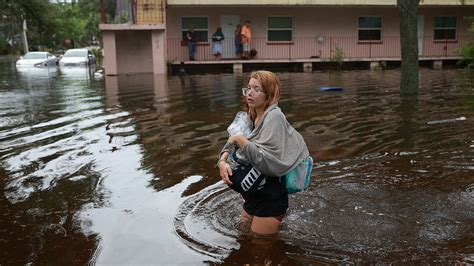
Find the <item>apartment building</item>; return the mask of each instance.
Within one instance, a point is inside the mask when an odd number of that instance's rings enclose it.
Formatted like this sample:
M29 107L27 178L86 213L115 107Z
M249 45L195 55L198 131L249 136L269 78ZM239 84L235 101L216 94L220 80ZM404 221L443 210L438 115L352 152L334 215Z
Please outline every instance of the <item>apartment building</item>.
M222 58L229 60L237 60L234 42L234 31L237 25L247 20L251 22L252 40L251 47L258 52L253 61L295 61L308 62L331 61L337 54L347 60L400 60L399 15L395 0L323 0L319 1L303 0L263 0L259 1L243 0L167 0L134 0L130 8L133 20L125 24L102 24L101 28L104 32L104 39L106 61L119 55L122 59L115 60L116 67L111 70L106 68L107 73L118 74L132 71L162 73L166 71L165 62L205 63L213 60L211 35L221 26L225 37ZM423 0L418 9L418 35L419 55L421 59L459 58L458 50L473 38L468 30L471 24L468 16L474 14L474 0ZM188 48L182 40L190 25L194 26L198 40L196 55L197 62L188 62ZM141 55L139 62L131 66L129 62L132 58L124 54L132 52ZM119 61L128 61L128 67ZM113 48L105 43L114 43Z

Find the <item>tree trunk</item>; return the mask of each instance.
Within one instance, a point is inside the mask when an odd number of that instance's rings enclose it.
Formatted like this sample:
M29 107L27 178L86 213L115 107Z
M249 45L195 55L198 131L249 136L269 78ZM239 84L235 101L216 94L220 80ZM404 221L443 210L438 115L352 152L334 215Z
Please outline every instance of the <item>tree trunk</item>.
M419 0L396 0L400 18L400 35L401 57L401 75L400 90L402 94L418 94L419 80L418 44L417 19L417 11L419 3Z

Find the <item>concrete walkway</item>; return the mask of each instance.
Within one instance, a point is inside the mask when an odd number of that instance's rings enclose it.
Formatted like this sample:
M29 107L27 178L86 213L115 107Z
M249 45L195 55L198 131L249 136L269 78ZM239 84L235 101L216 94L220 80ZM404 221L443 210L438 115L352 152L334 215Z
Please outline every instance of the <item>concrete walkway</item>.
M195 68L199 66L207 66L212 67L213 64L217 67L224 65L232 65L233 72L237 72L238 73L243 71L246 65L275 65L280 64L296 65L296 67L301 69L306 72L310 72L320 64L328 63L331 64L337 64L337 62L328 58L310 58L306 59L252 59L248 60L232 59L198 61L184 61L180 62L178 61L172 62L173 68ZM375 70L386 67L387 62L400 62L402 58L345 58L341 61L349 63L368 63L368 68ZM462 58L457 56L455 57L420 57L418 61L428 63L434 68L442 68L444 61L454 61L459 60Z

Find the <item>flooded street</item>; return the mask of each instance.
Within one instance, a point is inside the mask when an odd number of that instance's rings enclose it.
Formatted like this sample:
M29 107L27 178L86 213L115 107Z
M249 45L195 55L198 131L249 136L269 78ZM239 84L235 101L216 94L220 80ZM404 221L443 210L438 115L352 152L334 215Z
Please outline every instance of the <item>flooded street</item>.
M309 191L290 196L290 210L277 237L252 237L238 226L241 198L221 182L215 165L218 153L227 139L226 128L243 105L240 88L245 85L247 74L218 74L171 76L137 75L113 77L95 77L86 69L37 69L17 70L12 63L0 63L0 264L46 263L51 264L140 264L273 263L295 264L386 263L474 263L474 73L457 69L436 70L422 69L420 73L420 94L416 97L401 97L399 93L399 70L296 73L277 73L282 82L281 108L292 125L302 134L317 165ZM318 86L343 86L343 92L321 92Z

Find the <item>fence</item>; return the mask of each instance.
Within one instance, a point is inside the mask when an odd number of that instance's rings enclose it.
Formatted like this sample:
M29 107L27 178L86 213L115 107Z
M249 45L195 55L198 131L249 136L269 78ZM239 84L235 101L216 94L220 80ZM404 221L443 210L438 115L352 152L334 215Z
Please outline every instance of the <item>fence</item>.
M133 23L134 24L151 24L164 23L165 19L164 14L165 0L119 0L111 2L107 5L101 0L100 3L101 23L108 24Z
M400 58L400 36L384 36L381 41L359 41L357 37L293 37L292 42L268 42L266 38L253 38L251 47L257 51L256 59L265 60L276 60L280 59L291 60L300 59L319 58L323 60L333 60L336 55L336 51L341 51L344 59L396 58ZM452 57L459 56L458 52L460 48L464 46L474 39L472 35L459 35L455 41L442 41L434 40L433 36L425 36L418 40L420 57ZM167 39L167 44L168 60L175 61L186 61L188 58L188 50L187 46L183 44L181 39ZM213 60L212 49L212 43L198 43L196 51L196 60ZM223 59L234 59L238 57L235 53L234 39L228 39L223 42Z

